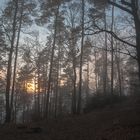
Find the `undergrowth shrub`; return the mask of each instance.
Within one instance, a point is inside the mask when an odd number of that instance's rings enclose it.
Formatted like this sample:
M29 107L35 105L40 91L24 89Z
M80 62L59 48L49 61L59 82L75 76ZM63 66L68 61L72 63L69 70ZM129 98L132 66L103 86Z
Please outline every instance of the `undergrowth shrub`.
M95 96L89 99L87 103L85 109L84 107L84 111L85 113L90 112L93 110L98 109L102 109L108 106L111 107L116 104L122 103L126 98L125 96L121 96L121 97L117 95L105 95L107 96L103 95L95 95Z

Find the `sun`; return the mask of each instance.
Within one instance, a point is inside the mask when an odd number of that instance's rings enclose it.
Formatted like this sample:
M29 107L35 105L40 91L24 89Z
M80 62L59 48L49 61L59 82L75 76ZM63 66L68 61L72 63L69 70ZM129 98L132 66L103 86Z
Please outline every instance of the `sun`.
M36 87L34 82L32 80L31 82L27 82L27 92L30 93L35 93Z

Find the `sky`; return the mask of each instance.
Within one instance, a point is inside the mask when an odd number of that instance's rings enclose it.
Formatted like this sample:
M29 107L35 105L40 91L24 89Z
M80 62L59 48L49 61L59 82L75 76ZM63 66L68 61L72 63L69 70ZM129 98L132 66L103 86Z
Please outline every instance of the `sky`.
M6 2L8 2L8 0L0 0L0 9L4 9L3 8Z
M40 34L40 37L39 39L41 42L44 42L46 40L46 32L47 32L45 28L42 27L40 27L34 24L34 25L32 25L32 27L27 29L28 31L27 32L32 32L33 30L38 30ZM3 10L7 2L10 0L0 0L0 14L2 9ZM22 36L24 38L24 36ZM25 37L26 37L26 36Z
M34 24L33 24L31 28L27 28L27 31L25 32L33 32L31 31L38 30L39 32L39 39L41 42L44 41L42 42L46 41L46 36L48 33L47 34L47 29L43 27L40 27ZM10 0L0 0L0 12L3 8L4 9L5 4ZM127 13L117 8L114 9L116 10L115 13L118 14L123 15Z

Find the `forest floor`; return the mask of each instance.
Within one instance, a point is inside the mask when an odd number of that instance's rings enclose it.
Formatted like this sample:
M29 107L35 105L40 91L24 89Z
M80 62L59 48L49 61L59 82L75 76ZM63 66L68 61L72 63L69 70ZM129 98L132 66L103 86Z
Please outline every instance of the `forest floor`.
M125 102L111 107L107 107L103 109L97 110L87 114L83 114L79 116L76 116L66 117L62 119L52 121L48 123L46 123L42 121L30 124L18 125L5 125L0 127L0 140L140 140L140 99L138 98L134 98L136 99L129 100Z

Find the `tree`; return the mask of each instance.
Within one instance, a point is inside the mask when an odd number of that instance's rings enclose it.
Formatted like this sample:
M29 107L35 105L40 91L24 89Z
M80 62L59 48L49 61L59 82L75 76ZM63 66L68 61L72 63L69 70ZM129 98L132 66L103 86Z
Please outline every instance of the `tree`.
M114 48L113 44L114 44L113 40L113 36L111 36L111 94L113 95L114 79ZM114 25L114 6L112 6L112 17L111 30L113 33Z
M124 77L125 75L125 86L127 87L127 91L128 95L134 96L138 94L139 94L140 89L139 86L140 88L140 83L138 75L138 72L137 61L131 57L129 57L128 56L127 61L125 65L125 67L124 71L125 69L124 73L125 71Z
M40 19L38 21L37 19L37 23L41 18L41 21L43 24L47 22L45 21L48 20L52 17L53 17L54 24L53 25L54 29L52 30L54 31L53 34L53 40L51 54L50 62L50 66L48 80L47 96L46 103L46 117L48 120L49 113L48 115L49 111L49 105L50 91L52 79L52 77L53 63L55 51L56 45L56 39L58 31L57 32L58 22L58 18L60 11L60 6L62 2L61 0L59 0L55 1L56 2L52 1L42 2L41 5L42 15Z
M16 74L16 67L18 51L18 47L20 35L21 27L27 25L31 24L31 20L29 16L29 13L35 8L35 4L31 3L33 2L31 0L30 3L24 1L18 0L14 0L9 2L8 1L7 5L2 14L1 21L2 21L2 25L4 32L10 43L8 60L7 75L7 79L6 77L7 82L6 87L6 118L5 122L10 122L11 118L11 115L14 90L14 86ZM14 68L14 72L12 70L12 68L13 54L16 49L15 56L15 61ZM12 72L13 73L14 73L12 87L12 91L10 90L11 88L11 84L12 76L11 78ZM11 104L10 101L10 92L12 92L11 97Z
M80 28L79 23L80 25L79 18L79 12L76 12L80 10L80 6L78 2L73 2L75 3L70 3L67 9L66 14L66 20L68 24L67 25L67 36L69 36L65 39L67 40L66 44L68 48L67 52L66 53L67 58L66 62L66 66L68 66L64 69L67 71L65 71L69 76L72 82L72 88L73 86L72 93L72 113L75 114L76 114L77 106L77 69L79 62L78 54L79 52L78 43L80 31Z
M12 113L13 105L13 99L15 87L16 73L17 64L18 52L19 42L21 29L23 14L23 6L24 2L22 2L21 8L21 12L19 13L21 13L19 25L18 29L17 33L18 31L16 45L15 50L16 48L15 55L14 66L13 73L13 77L12 88L11 95L10 106L10 110Z
M103 70L104 68L103 81L103 91L105 95L107 92L107 81L108 83L107 78L107 71L108 73L107 66L108 68L107 64L108 65L107 61L108 62L107 58L108 56L107 50L108 48L107 39L108 41L107 37L107 33L105 31L105 43L104 41L105 48L105 50L103 54L104 63L103 61L104 65L103 63L104 67ZM105 28L104 26L105 30L107 27L106 14L104 14L104 24Z
M31 53L31 49L29 48L27 47L29 46L24 46L22 52L23 50L22 60L23 58L23 65L19 70L16 84L16 92L17 90L16 96L19 96L20 98L21 103L22 107L22 109L23 123L25 120L25 112L30 111L28 110L32 101L31 101L29 92L32 92L30 91L29 90L29 82L30 84L32 80L34 75L33 74L35 70L35 69L32 63ZM18 92L19 89L19 94ZM17 102L16 100L15 102Z
M14 49L14 45L16 33L16 20L18 9L18 1L14 1L14 9L15 7L14 12L12 27L12 31L11 44L8 61L7 73L7 77L6 92L6 117L5 122L10 122L11 118L11 113L9 101L10 101L9 99L10 91L10 87L12 71L11 67L12 63L12 57Z
M84 40L84 29L85 31L84 27L84 23L85 9L85 2L86 1L82 0L82 8L81 6L82 11L81 20L82 18L81 23L82 21L81 26L81 31L82 29L81 34L81 49L80 60L79 75L79 89L78 100L77 111L78 115L81 111L81 100L82 86L82 73L83 59L83 54Z
M53 45L51 54L50 67L49 73L48 86L47 96L46 109L46 117L48 118L49 104L50 91L51 83L52 74L53 64L54 54L56 42L56 38L57 28L57 20L59 12L59 6L58 4L55 14L54 29L54 33L53 42L52 47Z
M138 0L132 0L128 1L124 0L118 1L119 0L115 1L109 0L108 3L116 7L125 12L133 17L134 25L135 25L136 41L136 45L134 45L122 39L117 36L112 32L108 32L111 33L113 36L114 37L120 41L132 47L136 48L137 54L137 59L139 70L139 80L140 78L140 25L139 10L139 5Z

